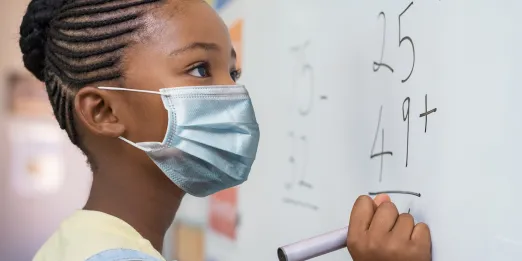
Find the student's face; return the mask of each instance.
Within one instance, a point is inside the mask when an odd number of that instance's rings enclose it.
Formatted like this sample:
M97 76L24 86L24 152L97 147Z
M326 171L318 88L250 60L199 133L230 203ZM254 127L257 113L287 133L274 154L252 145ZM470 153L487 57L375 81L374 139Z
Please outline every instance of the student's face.
M146 16L147 24L147 29L143 34L142 42L128 49L125 61L125 88L157 91L161 88L204 85L235 85L236 59L227 28L215 11L207 3L200 1L186 1L180 4L178 0L174 0ZM167 113L159 95L130 92L119 92L111 94L122 96L121 109L127 112L124 116L126 138L134 142L149 141L162 141L167 129Z
M234 85L237 77L236 59L227 28L216 12L205 1L195 0L170 0L158 8L148 11L144 16L145 28L137 37L137 43L125 48L123 58L124 76L122 80L111 85L124 88L157 91L162 88L167 88L185 86ZM137 164L155 167L154 163L142 152L117 139L118 136L122 136L133 142L156 141L163 141L168 126L168 116L160 95L135 92L99 90L91 87L92 92L99 91L99 95L107 105L107 117L98 112L104 120L103 127L88 127L95 133L90 143L97 143L98 151L91 153L98 157L104 153L107 157L120 157L130 164ZM121 153L103 152L110 149L114 150L114 146L121 146ZM90 105L83 105L78 111L86 108ZM88 97L84 93L81 97ZM97 137L104 136L104 139Z

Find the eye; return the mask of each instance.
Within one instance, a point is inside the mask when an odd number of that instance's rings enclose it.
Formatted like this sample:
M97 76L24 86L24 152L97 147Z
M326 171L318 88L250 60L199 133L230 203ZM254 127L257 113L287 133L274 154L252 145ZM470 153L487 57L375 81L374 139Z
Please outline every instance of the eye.
M210 72L208 63L200 63L189 69L188 73L193 76L200 78L203 78L210 77Z
M231 71L230 74L231 77L234 81L235 83L241 76L241 71L242 73L241 69L238 69Z

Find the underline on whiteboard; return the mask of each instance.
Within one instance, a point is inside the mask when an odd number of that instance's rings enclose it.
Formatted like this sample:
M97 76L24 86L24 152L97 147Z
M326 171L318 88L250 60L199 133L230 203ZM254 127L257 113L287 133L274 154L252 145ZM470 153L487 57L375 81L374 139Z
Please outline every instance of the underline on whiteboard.
M371 192L367 193L371 196L375 196L381 194L403 194L412 195L417 197L421 197L421 194L416 192L407 191L391 190L389 191Z
M393 152L389 151L384 151L386 152L382 152L371 155L370 159L371 158L378 157L384 155L392 155L393 157Z
M318 209L318 207L316 205L302 201L297 200L290 198L283 198L283 202L285 203L294 205L306 208L317 211Z

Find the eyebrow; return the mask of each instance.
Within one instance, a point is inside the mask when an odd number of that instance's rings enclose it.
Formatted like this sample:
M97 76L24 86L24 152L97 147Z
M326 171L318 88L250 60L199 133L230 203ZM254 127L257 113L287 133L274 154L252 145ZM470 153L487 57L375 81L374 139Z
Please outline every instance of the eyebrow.
M217 44L211 43L195 42L181 48L174 50L169 54L172 56L179 55L179 54L196 49L210 50L214 50L215 51L220 50L219 46Z
M221 49L220 48L217 44L213 43L195 42L181 48L171 51L169 55L171 56L175 56L191 50L200 49L207 50L218 51ZM231 51L231 55L233 59L236 59L237 57L236 51L233 48Z

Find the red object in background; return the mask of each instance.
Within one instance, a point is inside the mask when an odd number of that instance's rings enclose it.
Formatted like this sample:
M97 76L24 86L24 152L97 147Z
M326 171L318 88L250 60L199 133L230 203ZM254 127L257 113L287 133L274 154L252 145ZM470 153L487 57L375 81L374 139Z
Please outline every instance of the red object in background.
M210 228L215 232L231 239L234 240L236 239L236 229L238 221L238 188L234 187L217 193L210 197L209 214L209 218Z

